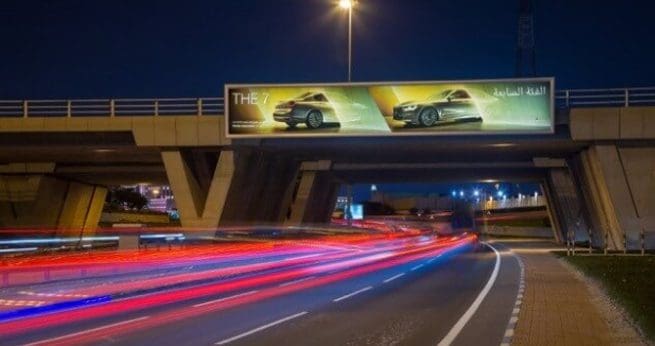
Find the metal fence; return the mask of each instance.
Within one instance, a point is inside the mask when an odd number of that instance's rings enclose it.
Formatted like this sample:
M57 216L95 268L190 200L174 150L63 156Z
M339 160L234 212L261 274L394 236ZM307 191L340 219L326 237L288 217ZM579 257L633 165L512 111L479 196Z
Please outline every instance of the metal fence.
M0 117L68 117L101 116L115 117L126 116L162 116L179 115L216 116L224 114L225 106L223 97L209 97L207 98L170 98L148 99L85 99L63 100L0 100ZM611 106L618 107L627 107L645 105L655 105L655 87L644 87L640 88L584 89L557 90L555 94L555 103L558 108Z
M207 116L216 116L224 114L224 101L222 97L214 98L172 98L150 99L87 99L65 100L0 100L0 117L73 117L96 116L109 117L132 116L161 116L184 115Z
M640 88L625 88L603 89L580 89L560 90L556 91L555 96L556 105L561 108L580 107L596 107L603 106L626 107L645 105L655 105L655 87L644 87Z

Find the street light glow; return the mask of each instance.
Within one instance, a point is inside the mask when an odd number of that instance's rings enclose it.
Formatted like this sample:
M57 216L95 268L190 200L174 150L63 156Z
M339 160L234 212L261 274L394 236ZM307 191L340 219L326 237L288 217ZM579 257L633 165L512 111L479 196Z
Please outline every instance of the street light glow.
M352 0L340 0L339 3L339 7L341 7L343 9L350 9L352 8L354 4Z

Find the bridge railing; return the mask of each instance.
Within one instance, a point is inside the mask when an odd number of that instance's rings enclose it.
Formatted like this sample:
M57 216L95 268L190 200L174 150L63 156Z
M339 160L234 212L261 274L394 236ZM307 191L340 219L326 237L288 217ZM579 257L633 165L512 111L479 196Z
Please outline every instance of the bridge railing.
M102 116L112 117L127 116L162 116L179 115L216 116L224 114L225 106L224 97L208 97L206 98L175 98L141 99L137 98L125 99L83 99L61 100L0 100L0 117L69 117ZM605 106L626 107L645 105L655 105L655 87L643 87L639 88L583 89L556 90L555 95L556 106L560 108Z
M643 87L639 88L623 88L601 89L582 89L556 90L555 100L558 107L568 108L575 107L597 107L602 106L625 107L645 105L655 105L655 87Z
M189 98L133 99L85 99L63 100L0 100L0 117L73 117L96 116L114 117L127 116L160 116L183 115L208 116L216 116L224 114L224 101L222 97L213 98Z

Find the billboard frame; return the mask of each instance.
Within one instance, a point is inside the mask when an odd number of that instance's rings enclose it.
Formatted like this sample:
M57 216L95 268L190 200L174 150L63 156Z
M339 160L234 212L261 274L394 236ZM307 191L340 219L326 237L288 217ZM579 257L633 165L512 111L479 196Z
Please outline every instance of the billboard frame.
M255 84L233 83L224 84L224 101L225 135L227 139L265 139L288 138L306 138L371 137L408 137L431 136L452 136L471 135L480 136L525 135L546 135L555 133L555 77L529 77L527 78L516 78L453 80L402 81L352 82L306 83L259 83ZM230 134L230 128L229 109L230 99L229 89L234 88L254 88L277 87L346 87L357 86L364 87L368 86L423 85L431 84L478 83L531 82L550 82L550 126L548 131L460 131L408 132L404 133L391 131L385 134L375 133L346 133L342 134L326 133L318 133L314 134L302 133L276 134Z

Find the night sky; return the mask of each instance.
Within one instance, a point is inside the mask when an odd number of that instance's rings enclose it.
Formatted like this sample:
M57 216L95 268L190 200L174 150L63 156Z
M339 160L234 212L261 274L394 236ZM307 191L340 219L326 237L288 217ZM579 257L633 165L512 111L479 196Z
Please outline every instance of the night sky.
M56 1L2 0L0 4L0 36L2 59L0 66L0 98L152 97L209 96L221 95L225 82L334 82L346 79L346 12L337 9L334 0L144 1L60 0ZM354 56L353 79L357 81L420 80L509 77L514 76L518 1L414 0L360 0L354 18ZM538 75L555 76L558 88L646 86L655 84L654 6L652 1L536 0L535 21Z
M344 81L346 77L347 14L336 7L336 0L196 1L2 0L0 4L0 99L222 96L224 83L265 82L271 83ZM353 81L374 81L501 78L514 76L518 1L414 0L360 0L354 14ZM557 88L598 88L655 85L655 6L652 1L536 0L535 31L538 76L555 76ZM455 186L429 185L403 187L381 186L390 191L447 191ZM357 186L358 195L368 196L370 186Z

